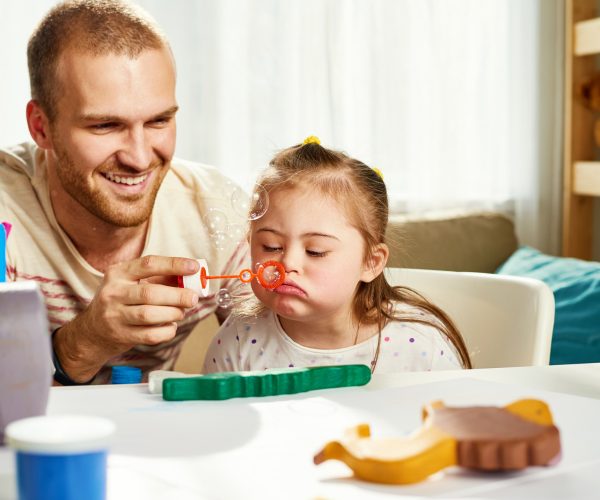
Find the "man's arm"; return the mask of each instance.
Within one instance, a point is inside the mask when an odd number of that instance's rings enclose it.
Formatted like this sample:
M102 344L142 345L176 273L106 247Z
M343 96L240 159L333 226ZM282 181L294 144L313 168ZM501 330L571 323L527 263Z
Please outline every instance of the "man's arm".
M122 353L139 344L152 345L168 341L175 336L178 321L183 318L185 309L193 306L200 300L193 291L155 282L174 276L194 274L199 266L195 260L175 257L146 256L135 260L111 266L105 273L103 282L89 306L71 321L56 331L53 336L53 349L63 371L74 383L85 383L90 381L110 358ZM149 279L154 282L143 281Z

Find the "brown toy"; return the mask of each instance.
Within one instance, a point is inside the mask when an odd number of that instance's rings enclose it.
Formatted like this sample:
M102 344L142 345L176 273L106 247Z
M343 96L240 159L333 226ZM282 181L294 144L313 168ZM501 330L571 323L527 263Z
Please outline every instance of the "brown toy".
M488 471L517 470L536 465L549 465L559 460L561 448L558 429L553 424L551 412L543 401L528 399L518 401L504 407L447 407L440 401L435 402L423 409L423 426L412 435L404 438L371 439L369 425L363 424L349 430L343 440L330 442L313 458L316 465L330 459L342 460L353 470L357 478L373 482L392 484L406 484L420 481L446 467L457 465L473 469Z

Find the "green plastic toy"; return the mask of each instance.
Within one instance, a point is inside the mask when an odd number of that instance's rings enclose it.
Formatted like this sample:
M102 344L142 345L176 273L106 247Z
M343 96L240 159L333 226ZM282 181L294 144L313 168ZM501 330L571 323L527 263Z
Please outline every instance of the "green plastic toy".
M273 369L261 371L237 372L227 372L203 375L195 377L177 378L168 378L163 381L162 392L164 400L171 401L198 400L222 400L241 397L259 397L298 393L322 389L363 385L369 382L371 378L371 371L367 365L342 365L306 368Z

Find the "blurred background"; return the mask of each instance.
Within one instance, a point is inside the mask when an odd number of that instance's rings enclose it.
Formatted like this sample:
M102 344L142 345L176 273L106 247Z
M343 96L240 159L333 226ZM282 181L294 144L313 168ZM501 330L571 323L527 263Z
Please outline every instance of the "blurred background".
M137 2L152 14L170 39L177 63L179 100L177 156L217 166L247 188L277 150L302 141L308 135L318 135L325 146L341 150L383 171L394 213L411 213L434 210L492 209L512 216L520 242L550 253L560 253L563 112L564 2L560 0L174 0L141 0ZM0 143L4 146L28 140L24 106L29 98L26 52L27 39L38 21L56 1L44 0L21 2L0 0L0 58L2 65L0 84Z

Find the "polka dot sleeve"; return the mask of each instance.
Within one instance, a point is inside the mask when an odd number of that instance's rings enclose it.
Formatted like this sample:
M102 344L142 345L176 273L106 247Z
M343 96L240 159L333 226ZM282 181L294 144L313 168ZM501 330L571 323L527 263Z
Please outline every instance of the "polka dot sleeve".
M436 329L436 334L432 336L432 351L431 370L450 370L461 369L463 368L458 354L451 342L443 333Z

